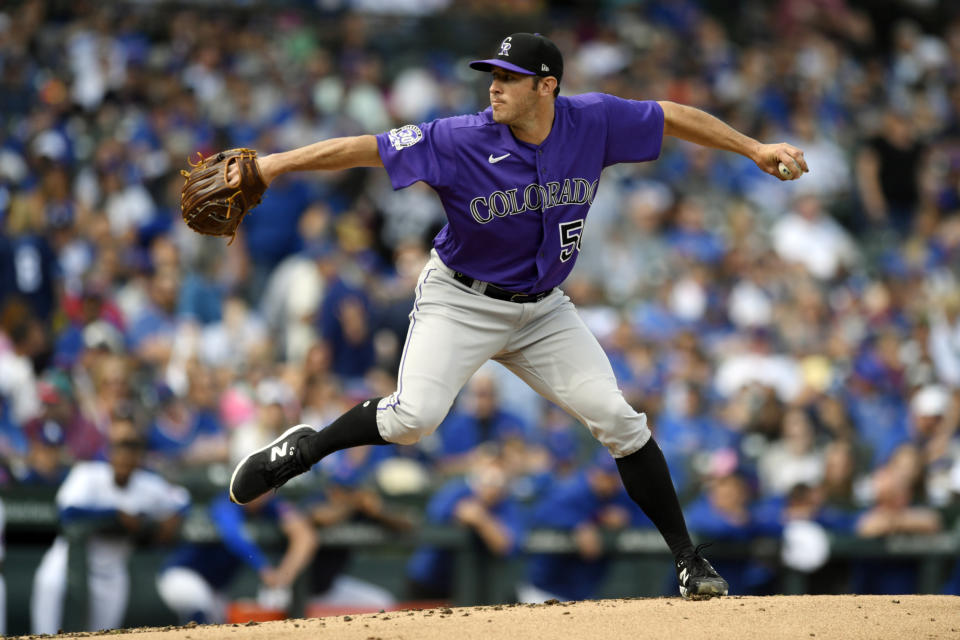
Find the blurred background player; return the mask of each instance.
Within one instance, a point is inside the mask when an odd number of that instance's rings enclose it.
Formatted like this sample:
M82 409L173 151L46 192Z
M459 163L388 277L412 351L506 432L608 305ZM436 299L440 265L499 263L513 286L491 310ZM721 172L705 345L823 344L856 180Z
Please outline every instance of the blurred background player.
M271 496L265 496L244 506L233 504L224 494L210 503L209 514L218 537L216 542L184 544L174 552L157 578L157 589L162 600L178 617L181 622L222 623L225 619L229 588L244 567L252 569L259 577L261 593L274 604L280 604L282 609L289 605L291 584L312 559L317 543L317 536L307 517L288 502ZM252 540L244 525L254 519L274 524L281 530L286 541L286 549L280 561L273 564L266 553Z
M136 544L167 544L173 541L190 503L188 491L141 467L145 444L144 438L130 414L114 414L108 430L108 461L91 461L78 463L73 467L57 494L57 504L61 526L82 526L88 531L87 552L89 595L88 629L94 630L118 628L122 625L129 593L128 559ZM61 627L67 579L68 555L68 540L61 534L42 560L34 577L31 613L33 633L56 634Z

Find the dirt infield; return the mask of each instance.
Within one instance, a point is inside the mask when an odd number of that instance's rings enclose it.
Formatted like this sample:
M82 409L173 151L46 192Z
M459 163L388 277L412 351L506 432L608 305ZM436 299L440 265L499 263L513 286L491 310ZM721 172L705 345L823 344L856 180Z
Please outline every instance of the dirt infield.
M86 639L99 638L142 640L273 640L331 638L347 640L478 640L482 639L507 640L561 638L600 640L648 638L775 639L898 639L925 640L945 638L960 639L960 598L951 596L802 596L732 597L703 602L688 602L675 598L588 601L542 605L511 605L436 609L234 625L138 629L107 634L78 634Z

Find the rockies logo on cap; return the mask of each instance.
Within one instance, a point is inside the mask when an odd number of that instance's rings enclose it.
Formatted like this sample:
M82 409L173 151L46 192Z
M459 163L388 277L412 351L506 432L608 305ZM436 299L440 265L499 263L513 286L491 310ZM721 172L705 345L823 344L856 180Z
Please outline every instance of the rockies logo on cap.
M543 77L550 76L556 77L558 82L562 79L563 69L563 59L558 47L551 41L540 34L516 33L505 37L500 43L498 52L494 58L469 62L471 68L483 71L490 71L495 67L526 75L534 75Z

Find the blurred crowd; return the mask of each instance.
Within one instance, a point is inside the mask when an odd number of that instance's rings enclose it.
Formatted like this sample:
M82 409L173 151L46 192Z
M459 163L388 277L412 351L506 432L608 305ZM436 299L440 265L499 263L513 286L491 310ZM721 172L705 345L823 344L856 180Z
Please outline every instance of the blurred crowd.
M802 547L817 546L793 522L864 537L950 530L960 485L960 14L952 3L842 0L602 2L588 10L573 3L406 2L388 10L374 2L281 3L273 10L228 3L216 10L156 2L107 3L24 0L0 10L0 483L59 485L76 462L110 460L110 424L132 420L146 465L175 482L223 485L235 460L298 421L320 428L359 400L392 392L417 276L444 218L438 199L422 184L394 193L382 170L290 175L277 179L232 244L192 234L179 220L180 171L190 158L241 145L270 153L336 135L366 133L485 108L486 78L463 63L489 53L505 32L541 30L559 44L567 62L561 92L603 91L629 98L673 100L706 109L760 140L791 142L804 150L811 172L795 183L780 183L742 157L668 141L658 162L608 168L593 206L577 268L563 287L608 352L626 397L648 417L673 473L691 528L710 540L744 540L796 530ZM416 445L341 452L317 466L327 511L304 507L317 523L386 514L382 496L432 492L426 520L474 527L491 552L509 555L529 526L575 530L578 552L531 560L526 594L588 597L603 577L598 530L648 525L628 502L585 430L495 365L478 373L437 433ZM425 598L450 592L449 562L436 549L422 549L410 560L411 589ZM911 571L863 565L856 589L911 588ZM771 577L761 567L717 565L736 593L761 592ZM289 523L289 509L272 507L273 517Z

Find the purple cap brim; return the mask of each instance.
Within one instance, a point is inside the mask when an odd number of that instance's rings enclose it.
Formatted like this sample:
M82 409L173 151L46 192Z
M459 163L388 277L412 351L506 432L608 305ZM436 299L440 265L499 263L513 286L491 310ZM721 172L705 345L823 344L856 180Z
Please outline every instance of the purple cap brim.
M490 71L492 67L497 67L525 75L536 75L536 73L523 68L500 59L489 59L487 60L483 60L473 61L469 63L469 66L474 69L482 71Z

